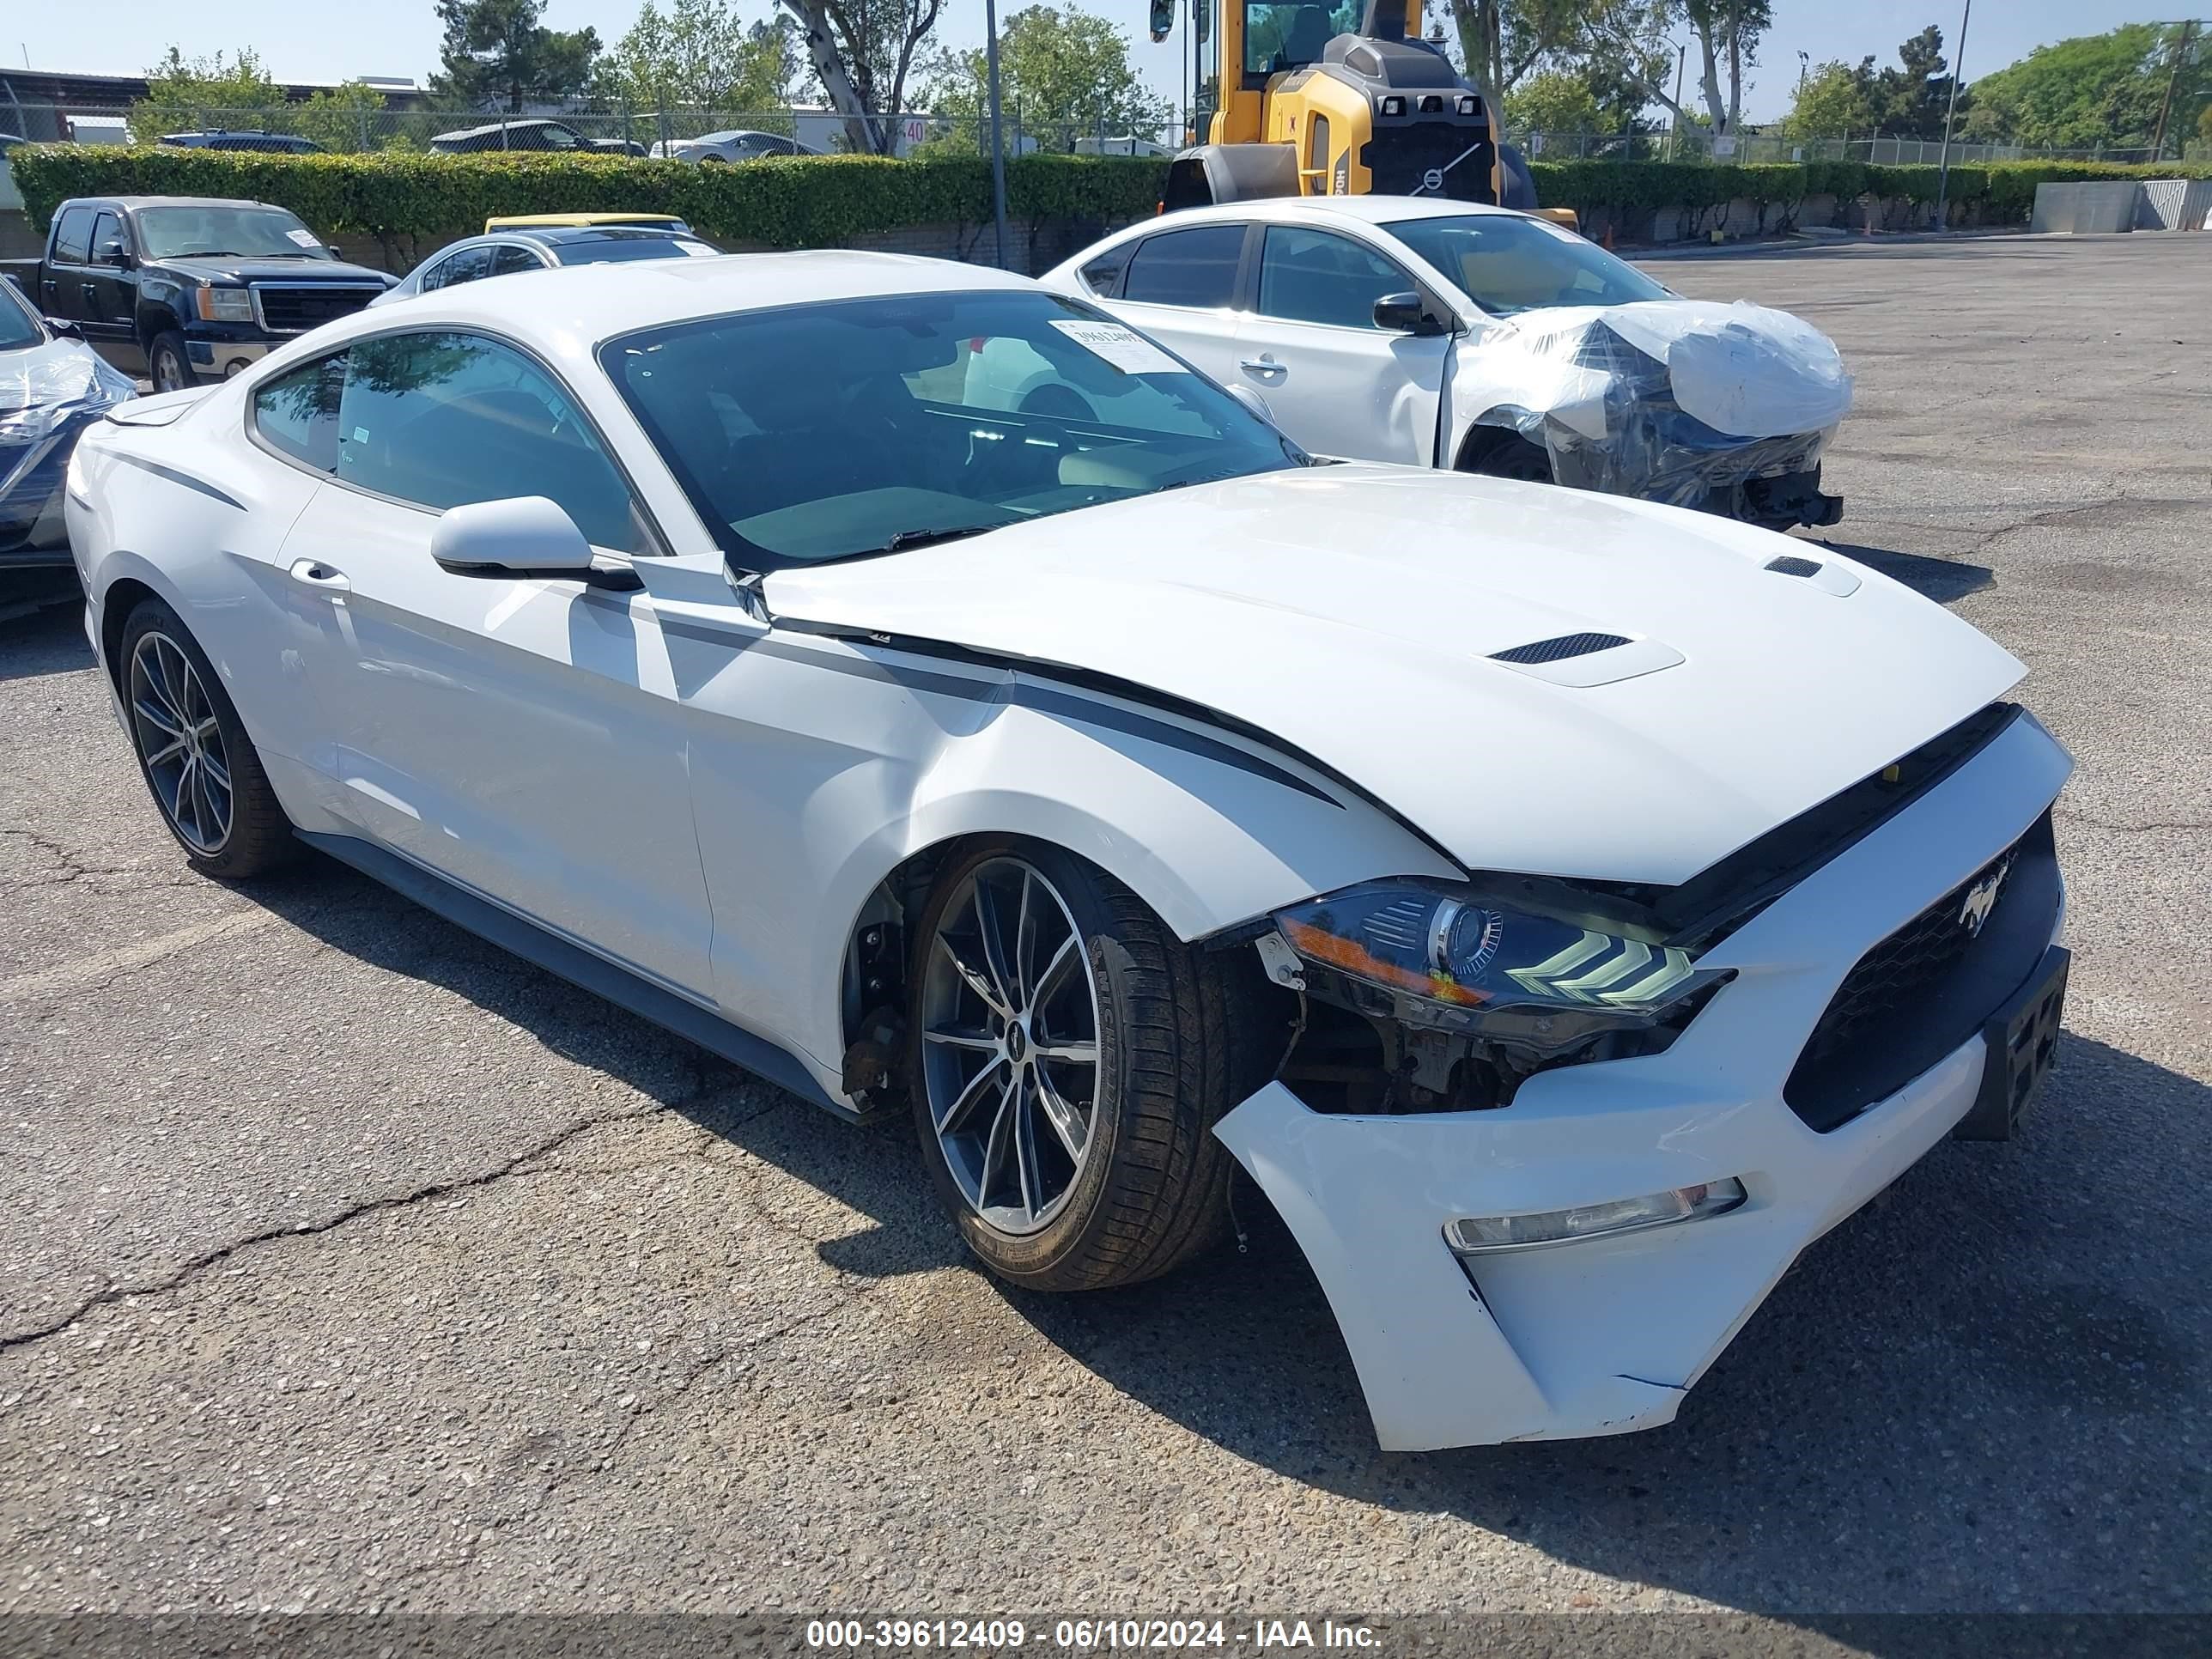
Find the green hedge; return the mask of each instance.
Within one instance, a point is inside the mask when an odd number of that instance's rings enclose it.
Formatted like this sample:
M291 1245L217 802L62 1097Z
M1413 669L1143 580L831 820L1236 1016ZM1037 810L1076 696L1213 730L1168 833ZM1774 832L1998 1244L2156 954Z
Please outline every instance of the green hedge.
M37 145L17 148L9 158L32 219L43 229L61 199L88 194L185 194L258 199L287 206L319 230L415 240L467 234L496 214L623 210L679 214L705 235L729 241L792 247L839 246L865 233L923 224L981 225L991 218L989 167L981 157L949 155L906 161L855 156L775 159L720 167L616 156L487 155L381 153L301 156L180 149ZM1831 161L1745 166L1589 161L1537 161L1531 165L1540 200L1590 214L1682 209L1688 234L1732 200L1753 201L1770 228L1788 226L1808 195L1917 205L1934 202L1938 169ZM1031 155L1006 162L1010 216L1021 222L1122 222L1151 213L1159 198L1165 163L1152 160ZM2205 164L2124 167L2063 162L2017 162L1952 168L1949 194L1954 216L1993 224L2026 221L2038 182L2212 174Z
M480 229L486 217L512 214L622 210L678 214L708 237L788 247L836 246L863 232L928 223L983 224L992 217L989 165L981 158L953 156L914 161L854 156L771 159L722 167L613 156L372 154L298 156L189 149L25 145L9 157L29 216L42 229L62 199L91 194L198 195L260 200L284 206L324 234L357 233L387 238L461 235ZM1123 158L1024 156L1006 162L1009 212L1017 220L1124 222L1155 210L1164 166Z

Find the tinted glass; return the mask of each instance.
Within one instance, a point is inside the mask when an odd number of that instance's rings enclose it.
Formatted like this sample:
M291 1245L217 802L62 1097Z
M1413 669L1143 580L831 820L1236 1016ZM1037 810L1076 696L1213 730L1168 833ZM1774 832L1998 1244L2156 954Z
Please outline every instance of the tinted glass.
M503 245L494 251L491 269L492 275L505 275L540 270L544 268L544 263L538 255L527 249L511 245Z
M1110 298L1119 296L1122 277L1136 247L1133 242L1111 250L1081 267L1080 275L1085 283L1097 295Z
M266 206L213 204L149 208L138 211L137 222L145 256L151 258L180 258L195 254L330 258L327 248L289 211Z
M1272 74L1321 61L1328 41L1338 33L1358 30L1360 7L1352 0L1336 7L1291 0L1245 0L1245 69L1254 74Z
M1132 331L1076 302L1039 292L988 291L854 300L741 314L645 331L604 346L599 360L734 562L754 570L894 550L893 542L994 528L1170 488L1295 466L1304 459L1293 445L1225 393Z
M1279 226L1266 230L1261 269L1258 310L1265 315L1282 319L1372 329L1374 301L1385 295L1409 291L1415 286L1407 273L1360 245L1334 234Z
M623 551L643 550L627 486L580 414L550 376L517 350L479 336L441 331L359 341L349 349L339 410L337 475L343 482L437 510L489 500L542 495L565 508L592 544Z
M1407 220L1385 227L1490 314L1504 316L1553 306L1604 306L1673 297L1665 288L1583 237L1538 220L1499 214Z
M300 367L257 390L252 404L255 430L262 439L287 455L319 471L332 472L337 465L339 395L344 374L345 354L342 353Z
M1123 279L1122 298L1132 301L1206 307L1225 307L1231 303L1245 232L1242 225L1208 225L1150 237L1143 240L1130 260Z
M97 258L105 252L111 252L121 247L123 240L122 227L118 216L112 212L100 211L94 220L90 240L91 258Z
M424 276L421 288L426 291L480 279L490 273L493 250L489 247L477 247L453 255L434 265Z
M558 260L562 265L708 255L718 251L697 238L669 236L648 232L605 232L562 242L558 248Z
M88 258L93 210L88 207L75 207L64 210L57 220L52 258L63 263L82 264Z
M10 350L41 343L46 337L44 330L14 283L0 277L0 350Z

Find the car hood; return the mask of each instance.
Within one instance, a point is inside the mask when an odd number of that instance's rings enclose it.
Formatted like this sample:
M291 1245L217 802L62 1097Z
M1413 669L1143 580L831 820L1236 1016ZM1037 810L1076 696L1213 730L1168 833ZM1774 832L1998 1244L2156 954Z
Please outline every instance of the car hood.
M337 260L302 258L236 256L161 259L152 262L164 270L201 282L246 281L324 282L349 284L373 283L380 287L390 285L393 278L376 270Z
M1346 465L1264 475L1079 510L932 549L771 574L763 593L777 619L957 645L984 653L1087 671L1218 712L1332 768L1472 868L1673 884L1872 773L2002 695L2025 672L2010 653L1910 589L1819 547L1703 514L1552 488L1414 469ZM1547 662L1500 662L1492 653L1583 633L1624 636L1627 644ZM1766 568L1780 555L1818 566L1811 576Z

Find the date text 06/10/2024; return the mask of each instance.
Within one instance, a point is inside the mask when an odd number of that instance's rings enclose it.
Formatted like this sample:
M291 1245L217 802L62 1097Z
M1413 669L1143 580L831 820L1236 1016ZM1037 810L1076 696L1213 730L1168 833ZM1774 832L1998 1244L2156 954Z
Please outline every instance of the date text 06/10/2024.
M1085 1652L1151 1651L1243 1647L1253 1650L1310 1649L1366 1650L1376 1645L1377 1633L1364 1625L1340 1623L1326 1618L1320 1620L1261 1619L1238 1624L1222 1620L1061 1619L1051 1626L1050 1646L1060 1650ZM988 1652L1045 1644L1045 1628L1013 1619L849 1619L811 1620L805 1631L807 1644L814 1649L978 1650Z

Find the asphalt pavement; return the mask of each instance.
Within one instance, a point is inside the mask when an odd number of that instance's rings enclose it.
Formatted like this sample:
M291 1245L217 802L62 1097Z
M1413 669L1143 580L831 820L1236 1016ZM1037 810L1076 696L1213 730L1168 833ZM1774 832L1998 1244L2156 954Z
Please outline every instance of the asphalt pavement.
M1859 382L1828 476L1848 501L1832 542L1951 605L2030 664L2024 696L2080 763L2057 816L2076 951L2063 1064L2019 1140L1943 1146L1805 1257L1664 1430L1618 1439L1416 1455L1378 1454L1328 1308L1285 1232L1261 1215L1250 1239L1158 1285L1073 1300L1010 1293L964 1262L901 1126L860 1132L492 949L330 863L234 890L192 877L155 819L72 612L0 620L0 1612L241 1608L1062 1612L1745 1609L1777 1636L1844 1610L2205 1611L2212 1000L2203 983L2212 895L2212 236L2142 235L1841 247L1654 265L1682 292L1790 307L1834 334ZM1806 727L1851 719L1842 688Z

